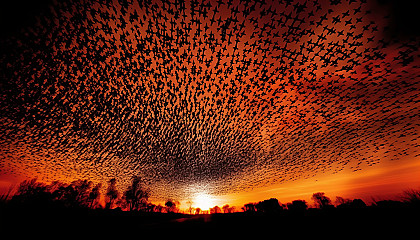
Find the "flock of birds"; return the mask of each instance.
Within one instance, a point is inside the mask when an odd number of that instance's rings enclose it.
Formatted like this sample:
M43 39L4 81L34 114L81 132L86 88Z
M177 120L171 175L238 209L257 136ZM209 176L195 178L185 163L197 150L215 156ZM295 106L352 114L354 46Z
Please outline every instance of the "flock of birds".
M383 161L412 161L419 158L420 94L418 36L400 38L393 33L392 16L371 2L354 0L196 1L180 1L176 0L148 1L123 0L93 2L87 1L57 1L37 17L37 22L0 41L7 53L0 56L3 63L0 103L0 174L12 174L50 180L88 179L103 182L115 177L121 186L128 184L133 175L140 175L151 189L154 197L179 199L197 191L220 194L242 191L277 183L315 177L321 173L332 174L345 170L358 171Z

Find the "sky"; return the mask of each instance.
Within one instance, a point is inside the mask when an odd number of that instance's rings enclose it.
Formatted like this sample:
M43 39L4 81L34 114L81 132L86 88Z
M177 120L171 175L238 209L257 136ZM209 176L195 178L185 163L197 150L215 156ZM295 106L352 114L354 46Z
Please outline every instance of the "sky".
M58 180L68 182L81 178L104 183L114 177L122 191L134 176L140 176L151 191L151 200L158 201L173 199L182 202L210 199L216 204L240 205L273 197L283 202L298 199L309 200L313 192L325 192L329 197L339 196L354 198L389 197L409 188L420 188L420 140L418 136L420 127L419 30L413 3L397 1L318 0L250 1L116 1L19 1L2 6L0 45L2 64L0 94L0 185L3 189L24 179L33 178L47 182Z

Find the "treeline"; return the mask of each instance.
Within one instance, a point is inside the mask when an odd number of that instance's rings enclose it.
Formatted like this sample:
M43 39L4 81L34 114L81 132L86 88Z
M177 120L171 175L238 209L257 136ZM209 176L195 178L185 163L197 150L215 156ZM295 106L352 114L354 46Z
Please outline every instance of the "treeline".
M165 205L155 205L149 201L150 193L150 189L143 186L142 182L140 177L133 177L131 184L121 193L117 188L116 183L116 179L111 179L107 182L107 186L103 187L100 183L96 184L87 180L77 180L67 184L59 181L55 181L49 184L37 181L37 179L26 180L20 183L16 189L11 188L8 192L0 196L0 204L1 208L8 207L16 209L22 208L27 209L55 209L59 208L64 209L115 209L136 212L179 213L179 202L171 200L166 201ZM283 212L296 213L301 213L316 209L324 210L333 209L399 208L410 207L420 208L420 190L406 190L400 196L400 201L390 200L373 201L372 205L367 205L362 199L347 199L340 197L336 197L335 205L324 193L320 192L312 194L313 206L311 206L304 200L295 200L289 203L283 204L274 198L254 203L247 203L240 210L227 204L222 207L216 206L207 211L203 211L198 208L188 208L187 213L192 214L209 213L213 214L222 213L231 213L241 211L250 214L278 214Z
M68 184L59 181L55 181L49 184L37 181L37 179L26 180L20 183L16 189L10 188L8 192L0 196L0 204L4 207L32 209L55 209L59 208L74 209L114 209L130 211L151 212L178 212L177 202L168 200L164 206L154 204L149 201L150 193L150 189L143 187L140 177L133 177L132 181L125 191L121 192L117 189L115 178L109 180L105 189L101 183L95 184L91 181L85 180L77 180Z
M280 213L286 210L292 213L302 213L308 210L314 209L321 210L344 209L349 209L353 210L356 209L377 208L388 209L409 208L413 207L416 208L420 208L420 190L411 189L403 192L400 196L401 201L395 200L373 200L373 204L367 205L362 199L348 199L340 197L336 197L335 205L332 200L322 192L314 193L311 198L314 204L311 208L305 200L295 200L286 204L282 204L275 198L273 198L255 203L250 203L246 204L242 207L242 211L246 213L254 213L273 214Z

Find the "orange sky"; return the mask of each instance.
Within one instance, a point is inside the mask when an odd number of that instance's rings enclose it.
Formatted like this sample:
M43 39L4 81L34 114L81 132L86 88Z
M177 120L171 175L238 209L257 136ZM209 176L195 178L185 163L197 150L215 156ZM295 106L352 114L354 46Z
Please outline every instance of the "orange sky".
M184 205L198 195L206 196L219 206L226 204L237 206L274 197L283 203L297 199L309 200L314 192L324 192L334 201L336 196L369 200L373 197L392 197L406 189L420 187L419 129L420 89L418 58L418 39L402 38L395 23L397 13L388 13L389 8L376 6L374 2L365 3L342 1L269 1L253 5L235 0L229 5L214 1L194 7L189 1L180 13L178 5L152 1L151 7L136 3L126 5L115 0L108 5L58 2L47 8L50 13L32 25L22 28L23 34L0 40L8 51L5 58L7 67L0 77L9 80L0 90L0 192L27 178L37 177L41 181L89 179L95 182L104 182L115 177L122 191L134 175L141 176L152 189L152 201L161 202L169 198L180 201Z
M320 192L324 192L334 203L336 196L352 199L359 198L370 204L374 200L394 199L399 200L399 196L404 191L410 189L420 189L420 158L413 161L380 163L375 166L354 172L350 171L343 171L332 175L326 174L311 178L302 180L297 180L293 182L273 185L242 192L218 196L210 196L214 204L220 206L227 204L240 208L245 204L251 202L256 202L271 198L276 198L283 204L299 199L308 201L309 206L313 204L311 197L313 193ZM181 209L186 209L188 204L184 201L181 201Z
M256 202L275 197L283 204L299 199L306 200L310 206L312 203L311 197L314 192L324 192L334 202L336 196L352 199L359 198L370 204L372 200L393 199L397 199L402 192L409 189L420 189L420 158L414 161L400 162L397 161L393 162L380 163L372 167L357 172L343 171L332 175L326 174L311 178L292 182L268 186L247 191L225 195L217 196L208 195L211 199L211 203L221 207L227 203L231 206L235 206L239 209L245 204L251 202ZM5 192L11 186L25 179L2 175L0 178L0 192ZM180 209L185 211L188 207L187 200L180 199ZM152 195L151 199L154 203L164 205L164 201L154 201ZM201 207L195 203L192 197L192 207Z

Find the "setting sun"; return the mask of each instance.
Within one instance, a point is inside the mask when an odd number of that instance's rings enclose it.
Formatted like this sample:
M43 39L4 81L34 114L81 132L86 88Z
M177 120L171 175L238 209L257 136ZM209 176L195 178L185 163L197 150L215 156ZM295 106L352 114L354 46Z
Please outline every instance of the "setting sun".
M209 210L210 208L215 206L215 203L214 198L207 194L199 193L195 198L193 202L195 207L205 211L205 210Z
M276 231L275 237L283 237L286 232L311 235L320 228L325 236L332 232L374 231L395 229L398 236L409 228L420 213L420 28L415 1L372 0L163 0L51 1L13 0L0 3L0 200L0 226L7 222L19 229L35 229L41 233L54 229L49 222L55 223L65 231L85 232L84 227L107 234L110 230L123 233L132 228L159 233L156 229L190 235L191 229L219 234L223 230L236 233ZM38 221L40 226L32 226L36 218L48 218L50 222ZM408 227L399 229L393 224Z

